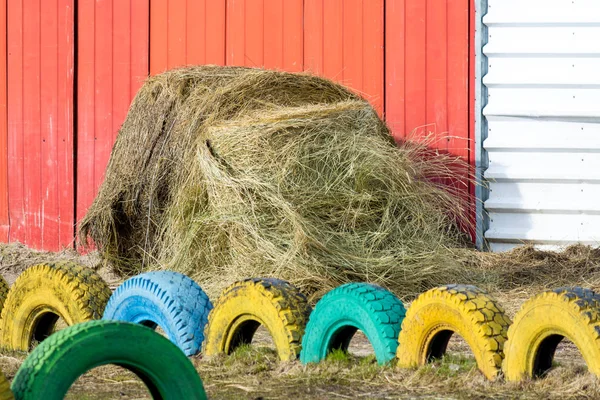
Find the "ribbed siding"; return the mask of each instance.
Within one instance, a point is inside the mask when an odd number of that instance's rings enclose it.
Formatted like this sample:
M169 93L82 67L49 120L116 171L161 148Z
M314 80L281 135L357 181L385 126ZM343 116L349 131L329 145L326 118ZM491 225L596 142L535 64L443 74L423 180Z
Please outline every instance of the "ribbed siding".
M489 228L485 234L493 251L502 251L524 242L532 242L541 247L556 247L578 242L595 245L600 243L600 42L600 2L596 0L488 0L488 12L483 21L488 28L488 43L483 50L488 59L488 73L482 80L488 91L487 104L483 112L487 120L487 138L482 145L488 155L489 165L483 176L489 181L489 197L484 204L489 216Z

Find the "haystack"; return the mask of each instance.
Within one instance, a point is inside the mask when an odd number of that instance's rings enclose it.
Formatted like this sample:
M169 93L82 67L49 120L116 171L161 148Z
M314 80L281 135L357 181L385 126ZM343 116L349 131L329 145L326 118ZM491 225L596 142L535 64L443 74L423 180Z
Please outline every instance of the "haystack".
M446 178L456 179L456 168L465 168L457 159L429 151L425 145L409 142L395 145L386 126L368 102L338 84L319 77L245 68L206 66L177 69L149 78L136 96L118 136L100 192L81 224L80 237L91 237L102 253L125 277L149 269L173 269L190 275L211 294L237 279L259 276L286 278L315 296L346 281L367 281L381 284L401 295L416 292L436 284L458 281L471 272L450 259L450 248L464 245L464 236L456 226L468 224L468 203L459 195L465 188L442 184Z

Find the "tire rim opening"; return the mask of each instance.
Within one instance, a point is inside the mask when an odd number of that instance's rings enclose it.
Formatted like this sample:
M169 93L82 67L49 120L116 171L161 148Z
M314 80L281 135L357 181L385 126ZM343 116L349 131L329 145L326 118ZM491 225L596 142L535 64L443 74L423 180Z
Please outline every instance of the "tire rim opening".
M122 397L126 398L147 399L158 398L153 396L159 392L151 382L147 382L139 376L136 372L129 368L111 364L107 364L92 369L79 376L76 381L72 384L65 398L80 398L90 393L90 387L94 387L94 391L98 398L113 398Z
M427 362L432 362L444 359L448 359L455 364L459 365L466 361L474 361L474 356L469 346L462 336L451 330L442 330L433 337L429 345L427 353Z
M238 347L246 345L252 345L252 347L277 351L271 335L267 328L265 327L259 322L255 320L247 320L238 326L232 337L229 347L229 354L233 353Z
M30 349L31 350L38 344L54 333L58 331L67 327L68 325L59 315L52 312L46 312L40 316L35 323L31 340Z
M547 337L541 342L535 354L533 369L533 376L537 378L543 377L556 367L567 366L575 371L584 373L587 370L585 361L576 345L567 338L559 334L555 334Z

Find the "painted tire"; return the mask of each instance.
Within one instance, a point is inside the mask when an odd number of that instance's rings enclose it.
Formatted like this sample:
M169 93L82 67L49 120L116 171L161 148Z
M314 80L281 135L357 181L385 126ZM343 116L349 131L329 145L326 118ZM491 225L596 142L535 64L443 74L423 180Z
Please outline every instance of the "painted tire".
M96 272L88 268L69 262L59 262L32 266L21 274L10 289L1 314L0 325L0 343L5 349L28 351L33 340L40 342L52 333L59 316L69 325L101 318L106 304L111 294L109 287Z
M508 340L505 347L506 357L503 364L503 371L507 380L514 381L541 376L551 368L556 348L562 339L566 337L576 345L587 364L589 371L600 377L600 307L599 298L590 290L579 288L560 288L552 291L547 291L536 296L525 302L516 315L513 323L508 331Z
M408 368L426 364L430 359L442 357L453 333L457 333L464 338L474 355L479 368L488 379L493 380L498 376L504 355L503 349L510 320L496 301L475 286L467 285L450 285L430 290L419 296L412 304L406 314L399 337L399 344L397 352L398 366Z
M287 282L275 279L263 279L255 278L238 282L225 289L209 316L209 321L205 331L204 354L210 356L221 353L230 354L241 344L250 343L257 328L261 325L265 326L271 335L280 359L284 361L296 359L300 351L302 335L311 310L305 297L301 294L298 289Z
M0 400L13 400L14 398L13 393L10 387L10 383L2 372L0 372Z
M0 277L0 311L1 311L8 295L9 290L9 286L6 280L1 276ZM0 400L2 399L0 396Z
M368 339L372 346L379 364L385 364L395 357L398 344L398 337L402 321L405 315L405 309L401 301L392 293L378 286L365 283L350 283L341 286L327 293L317 304L309 319L303 339L300 359L302 363L315 363L324 359L331 350L340 349L347 351L350 342L357 329L361 330Z
M204 330L212 305L208 297L196 282L184 275L176 272L166 271L157 271L141 274L130 278L117 288L110 298L104 312L103 320L116 320L142 324L153 329L159 325L171 341L175 344L188 356L193 355L199 352L204 338Z
M154 399L206 399L202 383L193 365L179 349L167 339L142 325L115 321L91 321L66 328L54 334L34 349L19 369L12 383L12 389L17 400L35 400L39 399L52 400L63 399L69 388L78 377L89 370L102 365L115 364L131 370L145 383Z

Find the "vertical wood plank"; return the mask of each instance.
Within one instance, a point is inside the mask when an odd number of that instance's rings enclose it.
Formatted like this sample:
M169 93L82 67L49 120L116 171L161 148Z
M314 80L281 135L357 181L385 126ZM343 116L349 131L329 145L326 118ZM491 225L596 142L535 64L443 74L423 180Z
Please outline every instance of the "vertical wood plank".
M384 108L384 0L363 0L362 30L363 42L362 61L363 59L362 83L361 90L366 94L368 99L380 115L383 116Z
M59 108L57 95L59 91L58 78L58 43L61 39L57 39L59 30L58 25L58 0L50 0L40 3L41 31L40 40L41 44L40 63L43 67L40 71L40 109L41 163L40 167L41 171L41 237L40 248L59 248L59 216L58 193L59 189L58 172L58 148L57 137L59 114Z
M342 38L341 42L342 48L342 53L343 77L341 81L344 85L351 87L361 94L368 95L362 91L363 85L363 69L364 65L367 61L363 59L363 30L364 28L362 0L345 0L342 4Z
M24 53L23 26L23 0L10 0L8 4L7 14L8 36L8 78L7 92L10 105L7 109L8 121L8 168L10 172L8 179L9 197L9 215L11 224L10 231L10 240L24 242L26 229L25 216L24 162L23 111L24 105L23 82L24 77L23 62Z
M0 242L7 242L9 239L9 222L8 195L8 127L7 104L7 66L8 60L7 33L8 29L7 24L7 0L0 0L0 31L6 34L0 35Z
M206 46L206 57L204 62L207 64L225 65L226 61L226 0L205 0L205 32L204 34Z
M75 8L74 0L59 0L58 25L58 36L59 40L58 47L58 69L57 73L58 79L58 131L57 138L58 148L57 173L58 179L59 237L59 247L72 247L74 242L75 208L74 155L74 75L75 63L74 59L75 27Z
M322 74L329 78L343 83L345 79L345 70L343 62L343 0L324 0L323 7L323 67Z
M206 12L206 0L197 0L193 1L187 0L186 24L186 62L187 64L198 65L205 64L207 59L206 48L207 37L206 26L207 17Z
M405 101L407 105L405 110L406 122L406 134L410 136L414 133L418 135L426 134L429 128L426 116L427 97L426 96L427 88L426 73L427 69L426 48L426 37L427 3L421 0L406 0L405 29L406 34L405 39L405 71L406 75L405 86Z
M385 114L387 123L390 128L395 139L399 141L406 136L405 115L405 44L406 37L405 32L405 4L407 0L386 0L386 46L385 50L386 58L386 75L385 79L386 85Z
M149 24L150 12L150 0L132 0L131 15L131 62L130 101L131 101L149 74L149 53L150 49L149 36L150 28Z
M255 39L264 42L264 63L262 64L265 68L283 70L284 41L284 23L283 19L284 13L284 3L278 0L264 0L264 38L258 37Z
M132 19L131 10L132 6L131 1L113 1L113 7L112 24L113 28L112 37L112 68L113 72L112 87L112 120L110 126L111 131L110 136L104 139L112 145L116 139L117 133L126 116L132 96L135 94L130 91L132 76L131 72L132 62L131 58L132 48L132 28L131 23Z
M187 29L186 26L187 20L186 16L187 10L187 0L169 0L167 13L168 17L167 35L168 39L168 68L170 69L187 64L186 55L186 46L187 42L186 33Z
M436 0L426 0L427 9L426 32L426 49L425 53L426 61L426 121L429 133L433 136L431 146L439 149L448 150L447 101L447 31L447 23L446 2L440 2Z
M168 68L168 4L169 0L152 0L152 3L150 11L150 44L151 48L150 55L150 74L154 75L164 71Z
M226 15L227 19L226 24L226 49L227 53L226 58L226 64L233 66L245 66L245 59L244 55L245 51L245 35L246 29L245 0L227 0L227 6Z
M245 43L243 55L243 65L250 67L260 67L264 65L264 55L265 45L264 30L265 0L245 0L245 27L244 31L245 39ZM231 27L235 29L237 27Z
M286 1L283 10L283 51L282 64L281 68L290 72L301 72L304 68L304 59L303 50L304 46L303 23L304 19L303 0L293 0L291 1Z
M324 15L323 17L324 0L304 0L304 30L303 34L304 40L304 69L312 73L319 75L323 73L324 45Z
M26 243L35 248L41 248L42 242L42 208L41 199L42 195L41 174L41 122L40 118L41 110L41 84L40 80L41 68L41 13L39 0L24 0L23 11L25 18L23 18L23 65L24 76L23 85L23 99L25 106L23 110L23 132L25 148L23 170L26 184L24 192L25 223L27 227L25 238Z

